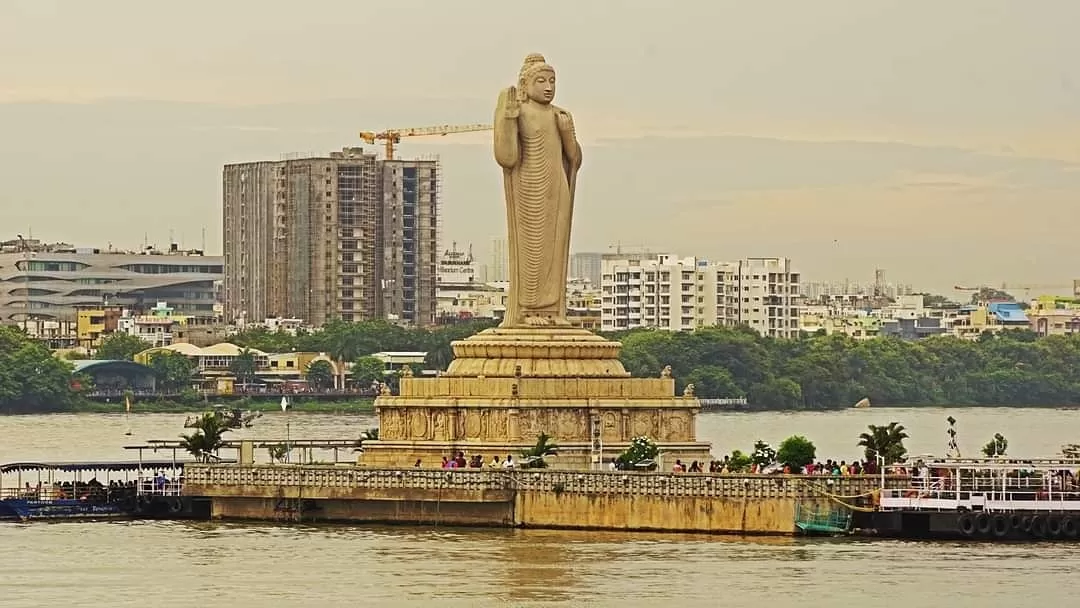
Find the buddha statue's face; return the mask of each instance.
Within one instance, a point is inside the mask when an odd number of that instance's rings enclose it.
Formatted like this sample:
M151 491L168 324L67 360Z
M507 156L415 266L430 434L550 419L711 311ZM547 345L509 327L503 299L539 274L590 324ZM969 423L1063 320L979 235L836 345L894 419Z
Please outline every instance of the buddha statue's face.
M553 101L555 94L555 75L553 71L549 70L540 70L531 76L531 77L525 84L524 82L526 95L531 101L542 104L549 104Z

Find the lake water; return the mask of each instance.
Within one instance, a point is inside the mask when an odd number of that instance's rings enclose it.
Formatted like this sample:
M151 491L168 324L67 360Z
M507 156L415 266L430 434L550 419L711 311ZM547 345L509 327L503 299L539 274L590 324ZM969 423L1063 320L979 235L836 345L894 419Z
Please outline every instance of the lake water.
M1074 602L1071 577L1080 567L1080 545L918 543L848 539L821 540L579 532L363 526L310 526L161 522L0 524L0 606L121 606L229 604L235 608L278 606L654 606L660 604L770 608L897 606L911 608L949 605L989 607L1066 606ZM1080 410L984 408L892 408L820 413L709 413L699 417L699 437L713 442L717 452L749 448L757 437L775 443L792 434L803 434L816 443L820 458L850 459L859 456L855 438L868 425L899 421L909 429L911 453L943 453L947 415L956 417L961 450L971 455L997 431L1009 438L1009 453L1027 456L1054 455L1063 443L1080 443ZM121 447L149 439L176 438L185 415L133 415L131 437L124 436L127 425L121 415L0 416L0 460L132 459ZM353 438L376 423L374 418L292 414L289 420L291 438ZM285 437L286 416L270 413L236 436Z

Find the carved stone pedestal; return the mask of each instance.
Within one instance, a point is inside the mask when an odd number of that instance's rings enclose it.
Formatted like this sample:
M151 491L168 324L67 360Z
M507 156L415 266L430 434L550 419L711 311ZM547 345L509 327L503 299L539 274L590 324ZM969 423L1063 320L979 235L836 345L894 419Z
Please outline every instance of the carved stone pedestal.
M486 463L495 455L520 457L520 451L534 445L540 432L549 434L560 447L558 456L546 458L549 466L561 468L591 468L621 455L633 437L646 435L659 443L665 466L677 459L707 461L711 446L696 440L696 418L700 405L694 396L675 397L673 378L631 378L617 358L620 345L583 330L568 328L490 329L452 345L456 357L445 374L436 378L401 378L399 395L378 397L375 404L380 420L380 440L365 442L361 463L376 466L412 466L418 458L424 467L439 467L442 457L464 452L467 458L480 453Z

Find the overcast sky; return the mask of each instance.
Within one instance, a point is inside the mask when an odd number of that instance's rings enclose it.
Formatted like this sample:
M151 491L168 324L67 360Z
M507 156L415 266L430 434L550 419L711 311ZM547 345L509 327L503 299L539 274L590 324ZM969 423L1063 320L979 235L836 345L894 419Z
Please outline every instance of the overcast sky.
M137 247L145 238L163 245L170 232L196 246L205 228L210 251L220 251L220 164L278 157L285 152L324 152L357 143L356 131L490 120L497 90L512 83L524 54L541 51L559 71L558 103L573 111L586 147L573 242L580 250L603 250L617 242L716 258L773 255L794 257L808 279L868 279L882 266L890 279L942 288L960 282L1063 284L1080 274L1076 225L1080 217L1080 2L1063 0L657 2L617 1L454 2L208 1L162 3L131 0L0 0L0 238L32 228L35 238ZM403 142L403 156L438 153L445 164L443 238L474 243L479 254L505 230L497 168L490 156L490 134Z

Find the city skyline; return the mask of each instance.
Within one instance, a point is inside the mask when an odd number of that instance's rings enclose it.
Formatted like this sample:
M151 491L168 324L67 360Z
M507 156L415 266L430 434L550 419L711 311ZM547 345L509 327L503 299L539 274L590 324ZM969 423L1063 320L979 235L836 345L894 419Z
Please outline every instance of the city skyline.
M298 151L326 151L357 143L359 129L486 121L507 69L523 51L543 50L559 71L581 132L586 158L574 231L575 251L606 251L613 240L725 260L755 255L791 257L813 279L833 281L870 275L877 266L929 291L948 291L953 284L1067 284L1075 275L1079 248L1068 220L1080 193L1080 106L1076 103L1080 69L1069 60L1080 48L1066 26L1080 18L1080 6L1061 1L1032 12L1012 3L959 1L934 8L935 20L927 22L917 5L876 2L793 5L781 13L743 3L723 3L675 13L622 3L623 28L597 37L611 6L599 1L559 32L524 18L523 7L471 18L434 3L421 12L387 4L371 16L359 7L340 5L333 24L285 4L259 3L259 13L276 37L258 36L244 17L252 3L213 6L214 20L201 19L196 9L169 16L180 30L201 31L202 45L192 48L186 35L135 27L132 21L157 16L155 9L122 1L91 9L78 3L45 0L0 6L0 50L23 59L0 66L0 155L9 171L0 200L12 232L56 235L56 241L138 242L151 226L169 228L184 245L199 243L205 228L208 253L221 253L219 166ZM439 153L444 171L443 240L480 243L505 235L497 171L492 169L487 134L402 142L402 158ZM321 61L349 38L333 35L375 18L394 20L406 14L423 34L402 47L386 32L373 31L368 45L389 44L396 60L361 52L351 68ZM75 71L68 61L75 44L87 58ZM56 166L65 166L66 179L52 179ZM464 69L442 70L434 58ZM273 41L291 39L287 53Z

